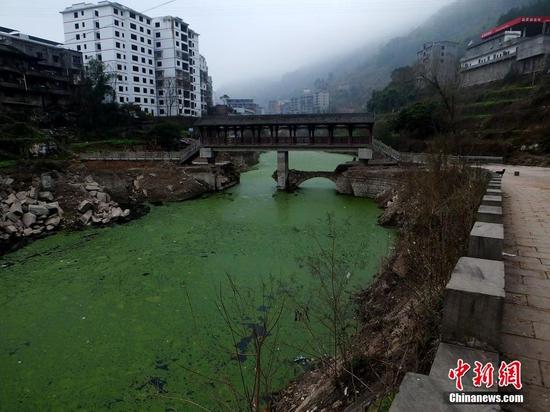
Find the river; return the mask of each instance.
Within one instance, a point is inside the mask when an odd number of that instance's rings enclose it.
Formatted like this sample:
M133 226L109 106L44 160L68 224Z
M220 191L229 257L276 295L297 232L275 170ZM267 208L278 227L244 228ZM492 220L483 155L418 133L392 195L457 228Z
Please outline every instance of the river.
M340 244L361 256L367 263L350 277L359 285L366 285L392 247L394 233L375 224L380 211L372 200L337 195L332 182L320 179L307 182L294 194L278 193L271 175L276 167L275 153L262 154L258 167L241 175L241 183L228 191L196 200L153 207L147 216L124 225L59 234L43 239L0 259L0 411L78 410L87 411L114 410L190 411L201 410L195 403L213 410L222 410L218 403L232 400L231 391L219 381L227 380L239 386L239 362L231 353L233 345L218 306L223 299L219 295L229 296L227 276L232 276L237 284L257 291L261 282L268 282L270 276L293 287L300 285L304 294L311 292L312 278L300 259L317 251L311 235L325 236L327 213L333 213L337 227L345 228ZM277 350L280 360L272 387L277 390L304 369L294 359L308 356L307 339L292 304L287 303L283 314ZM349 156L323 153L290 153L290 167L305 170L333 170L336 165L349 160ZM246 375L254 369L251 358L240 361ZM246 335L240 342L248 352ZM258 305L258 315L265 311L264 305Z

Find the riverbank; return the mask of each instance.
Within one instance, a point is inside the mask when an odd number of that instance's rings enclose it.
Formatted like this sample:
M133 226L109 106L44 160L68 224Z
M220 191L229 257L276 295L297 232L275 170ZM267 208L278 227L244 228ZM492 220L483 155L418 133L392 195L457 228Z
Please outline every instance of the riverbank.
M118 162L81 162L77 160L64 162L43 162L31 164L19 164L0 177L0 254L11 252L38 238L42 238L61 230L72 230L90 226L104 226L116 223L123 223L147 214L147 203L153 203L189 200L205 194L224 190L238 183L240 174L230 162L215 165L181 166L173 163L141 162L126 161Z
M261 317L272 299L289 302L281 319L277 358L271 389L278 390L309 367L298 360L311 356L312 342L295 315L295 299L312 307L320 305L311 274L303 266L303 257L312 252L312 234L325 239L327 214L332 213L345 234L340 245L350 251L360 250L366 266L353 272L350 281L355 285L367 284L378 269L380 260L390 253L395 238L394 231L382 228L376 222L380 210L372 200L338 195L333 182L321 179L305 182L297 193L278 192L271 175L276 166L276 153L262 154L260 164L241 176L241 183L221 192L182 202L166 202L162 206L152 205L148 214L127 224L98 229L93 226L77 231L62 231L1 258L0 294L0 327L4 332L0 341L0 363L4 365L5 388L0 393L0 401L7 409L172 410L190 409L187 399L212 410L240 410L234 396L241 394L239 367L243 368L247 382L254 372L251 337L255 329L247 320L236 339L246 358L241 363L234 355L236 347L218 310L220 292L228 299L227 273L231 274L240 288L251 288L250 319ZM290 160L298 167L305 170L333 169L352 157L323 153L295 153ZM272 278L303 292L290 302L287 290L277 288L274 296L261 296L261 284ZM322 336L313 343L329 349L329 343ZM369 248L359 248L366 240Z
M483 176L473 169L434 163L425 170L413 169L402 175L396 188L381 195L378 202L386 209L379 219L381 223L398 226L399 234L394 255L384 265L370 286L355 296L359 309L357 316L361 324L360 332L353 338L353 378L344 369L335 377L330 371L319 368L303 375L278 395L274 411L300 411L313 410L326 411L361 410L372 405L388 407L405 373L409 371L426 372L432 363L439 339L442 294L454 265L464 249L477 205L483 193Z

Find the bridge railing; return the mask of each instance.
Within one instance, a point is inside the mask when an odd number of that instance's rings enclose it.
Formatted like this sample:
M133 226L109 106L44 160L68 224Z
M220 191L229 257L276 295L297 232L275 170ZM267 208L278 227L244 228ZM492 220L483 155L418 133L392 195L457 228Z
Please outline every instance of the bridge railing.
M374 138L372 143L374 150L383 154L387 156L392 159L399 161L401 158L401 154L400 152L385 144L379 140L375 139Z

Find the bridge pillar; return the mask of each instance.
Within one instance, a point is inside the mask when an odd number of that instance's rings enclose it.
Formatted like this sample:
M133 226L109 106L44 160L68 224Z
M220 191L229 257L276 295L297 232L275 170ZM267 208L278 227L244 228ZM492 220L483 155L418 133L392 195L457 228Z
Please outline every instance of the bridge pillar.
M201 148L200 151L200 157L206 159L208 163L213 164L211 163L215 163L215 151L211 148Z
M282 190L286 191L288 188L289 163L289 156L288 151L277 151L277 186L278 190Z
M372 149L366 148L362 148L358 149L358 159L363 163L368 163L370 159L371 161L373 158L373 153Z

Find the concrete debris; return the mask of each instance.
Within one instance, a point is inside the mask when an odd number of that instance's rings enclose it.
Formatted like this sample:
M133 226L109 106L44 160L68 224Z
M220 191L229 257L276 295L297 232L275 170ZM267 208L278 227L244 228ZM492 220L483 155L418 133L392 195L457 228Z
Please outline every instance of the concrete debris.
M50 173L45 173L34 179L29 189L17 191L11 186L15 183L14 179L0 176L0 242L8 241L13 238L27 238L39 236L46 232L50 233L64 225L72 225L76 223L84 225L99 224L97 225L107 224L130 216L130 209L121 209L91 176L85 176L85 182L76 183L75 187L81 188L82 198L76 198L78 206L69 213L69 221L64 216L64 212L55 196L55 181ZM59 196L58 200L64 198Z

